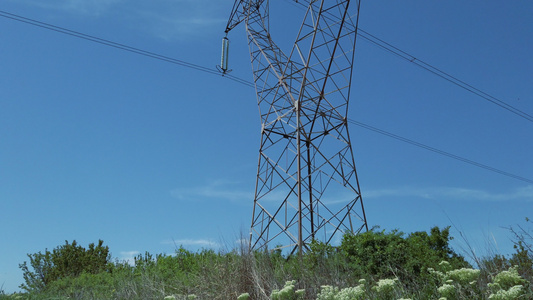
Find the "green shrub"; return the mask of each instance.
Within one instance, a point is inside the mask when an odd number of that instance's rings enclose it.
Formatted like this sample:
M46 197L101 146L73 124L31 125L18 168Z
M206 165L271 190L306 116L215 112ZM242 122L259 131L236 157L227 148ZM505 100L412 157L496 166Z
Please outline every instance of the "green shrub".
M406 239L409 246L408 250L409 254L409 259L406 263L406 269L413 275L423 280L430 274L427 271L428 268L433 267L443 261L447 261L450 265L449 268L454 268L471 267L464 259L464 258L451 249L449 243L454 239L450 235L450 227L449 226L441 230L437 227L432 227L429 233L422 231L411 233Z
M19 287L29 292L37 292L42 291L53 282L62 279L73 278L79 276L83 273L96 274L103 271L107 271L111 267L109 263L110 257L108 246L103 247L103 242L101 239L96 247L93 243L89 244L88 250L81 246L74 240L70 245L68 241L63 245L56 248L51 252L46 249L44 253L39 252L34 254L28 254L30 261L30 266L25 262L19 265L23 272L23 276L25 283Z
M50 251L29 255L31 261L22 265L26 267L28 277L46 274L48 282L35 280L35 286L41 283L42 287L24 295L26 299L168 299L185 300L191 298L215 300L236 299L309 299L332 300L385 299L409 298L414 299L436 299L440 296L449 296L448 300L454 299L471 299L472 293L477 292L476 297L489 296L486 283L476 285L485 288L480 291L469 285L479 274L476 270L468 269L463 258L454 253L449 246L450 236L447 228L442 230L436 227L427 232L416 232L407 236L398 231L387 232L374 230L355 236L345 234L341 246L337 247L313 241L302 257L285 255L280 251L253 251L242 249L226 253L204 250L192 252L180 247L173 255L145 253L136 257L132 265L117 261L110 263L108 258L98 263L83 263L98 261L89 258L97 253L108 254L108 249L101 244L84 249L74 242ZM67 268L56 258L69 253L75 262ZM50 274L64 273L50 282ZM493 298L503 293L495 289ZM447 295L445 283L452 287ZM431 273L426 267L434 268ZM514 291L504 290L508 294ZM105 250L98 252L99 247ZM88 265L94 267L78 267ZM30 273L30 266L34 268ZM384 278L398 278L389 280Z
M372 230L357 235L347 234L343 236L342 242L340 247L347 260L349 266L356 277L362 277L370 274L376 278L393 277L395 271L403 267L406 263L408 259L408 245L406 241L403 237L403 233L396 230L385 234L385 230L381 231L376 231Z
M114 298L115 290L116 292L114 278L111 273L103 272L97 274L83 273L76 277L67 277L59 279L50 283L46 290L46 294L51 295L60 295L67 298L74 299L110 299Z
M452 268L467 267L468 263L450 248L449 243L452 239L449 234L449 226L442 230L437 227L433 227L430 234L423 232L415 232L406 237L402 232L395 230L389 232L372 230L358 235L352 235L348 234L344 236L340 247L347 260L349 267L356 277L371 276L375 278L385 278L396 277L407 284L425 284L429 276L428 268L435 267L443 260L449 261Z

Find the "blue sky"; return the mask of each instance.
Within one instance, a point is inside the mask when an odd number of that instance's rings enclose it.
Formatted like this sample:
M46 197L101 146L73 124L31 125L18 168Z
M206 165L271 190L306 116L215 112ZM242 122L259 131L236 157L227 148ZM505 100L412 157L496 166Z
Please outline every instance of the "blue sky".
M204 247L233 249L242 233L247 234L250 224L260 136L259 116L254 90L231 80L61 34L0 17L0 241L0 284L7 291L15 291L23 279L18 264L26 260L26 254L53 248L74 239L84 245L102 238L116 259L127 259L138 253L173 253L176 244L194 250ZM532 217L533 185L430 152L353 125L350 132L369 225L411 232L454 224L455 249L466 246L458 237L461 230L479 255L492 248L505 255L513 251L507 226L523 223L524 217ZM357 45L349 118L525 178L533 179L533 124L361 39ZM533 3L525 1L382 1L363 1L359 24L364 30L527 113L533 114ZM1 10L211 68L220 62L220 42L233 1L185 0L168 1L82 0L3 0ZM273 38L288 49L302 13L286 0L273 5ZM251 81L252 77L244 29L241 25L229 33L231 74Z

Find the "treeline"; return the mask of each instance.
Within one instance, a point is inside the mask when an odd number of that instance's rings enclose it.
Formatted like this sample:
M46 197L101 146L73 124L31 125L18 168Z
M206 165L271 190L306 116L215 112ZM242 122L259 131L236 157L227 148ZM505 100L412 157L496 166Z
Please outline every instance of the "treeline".
M476 270L459 254L450 247L450 228L433 227L429 232L417 232L406 234L396 230L388 232L376 229L357 235L345 235L340 245L335 247L314 241L302 257L285 255L280 251L249 251L244 247L227 252L208 250L193 252L180 248L172 255L146 253L137 256L132 264L112 259L109 249L102 240L85 248L73 241L53 249L28 255L29 261L19 264L25 281L21 286L24 292L11 295L0 293L0 299L255 299L414 299L533 299L533 257L531 251L531 242L526 231L516 232L516 253L507 258L499 255L477 259Z

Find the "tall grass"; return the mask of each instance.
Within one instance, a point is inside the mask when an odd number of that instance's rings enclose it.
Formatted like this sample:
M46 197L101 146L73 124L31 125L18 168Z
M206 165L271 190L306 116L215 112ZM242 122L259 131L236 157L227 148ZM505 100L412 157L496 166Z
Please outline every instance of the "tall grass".
M516 293L523 299L533 299L532 266L533 258L526 245L532 245L523 239L523 248L517 247L517 253L509 258L498 255L479 259L479 268L473 269L448 247L449 236L446 230L437 230L430 233L414 233L406 236L397 232L372 232L356 237L345 237L341 246L336 247L315 243L311 245L311 250L301 257L285 255L279 251L251 251L244 245L234 249L216 252L206 249L194 252L179 247L173 255L152 255L148 253L137 256L133 264L117 261L111 263L107 271L94 274L83 273L79 276L62 278L51 283L43 290L10 295L0 292L0 299L212 299L246 299L246 293L249 299L332 299L438 299L444 296L448 299L507 299Z

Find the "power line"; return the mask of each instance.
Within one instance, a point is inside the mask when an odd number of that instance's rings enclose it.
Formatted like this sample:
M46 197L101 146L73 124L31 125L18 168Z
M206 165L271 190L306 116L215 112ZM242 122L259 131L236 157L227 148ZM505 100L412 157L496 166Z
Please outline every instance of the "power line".
M507 103L502 100L487 93L481 90L434 66L429 64L379 38L363 30L359 25L357 34L358 36L393 54L416 65L429 72L451 83L468 91L469 92L510 112L531 122L533 122L533 116ZM284 0L287 2L303 10L306 10L304 3L296 3L290 0Z
M206 73L221 76L220 72L213 68L213 69L202 66L173 58L119 43L82 33L61 27L24 17L0 10L0 16L6 18L14 20L35 26L86 40L137 54L156 59L189 68ZM238 78L238 77L226 74L224 77L250 87L254 87L254 84L244 79Z
M358 30L358 36L395 55L418 66L427 71L441 78L466 90L479 97L533 123L533 116L491 95L447 73L436 67L431 65L371 34L359 27ZM0 16L61 33L131 52L175 64L193 69L215 75L221 75L215 68L208 68L195 64L165 56L152 52L129 46L100 38L57 26L0 10ZM249 81L226 73L224 77L249 87L255 87L254 83ZM291 1L285 0L292 4L302 8Z
M429 64L398 48L359 28L358 36L364 39L395 55L416 65L427 71L468 91L475 95L500 107L510 112L531 122L533 122L533 116L499 99L445 72L440 69Z
M533 180L498 169L454 154L444 151L410 139L397 135L375 127L371 126L367 124L350 119L348 119L348 122L355 125L374 132L387 136L406 143L419 147L450 158L472 165L490 171L522 181L533 184Z
M83 39L130 52L152 58L215 75L222 75L217 70L162 55L152 52L129 46L100 38L46 23L24 17L0 10L0 16L46 29ZM519 180L529 183L533 183L533 180L488 166L448 152L434 148L429 146L374 127L348 118L349 123L360 127L401 141L433 152L490 171ZM405 52L377 38L360 29L358 30L368 36L359 35L392 53L412 62L416 61L427 66L423 68L455 84L460 85L452 81L453 76L447 74L411 56ZM231 75L226 74L224 77L249 87L254 88L254 83ZM466 87L460 86L483 98L483 95L488 98L493 96L491 96L461 81L456 82L463 83ZM510 111L523 117L527 116L529 120L533 120L533 117L523 113L525 116L518 114L519 110L513 111L511 106L505 108L503 104L494 103ZM449 76L448 80L444 75Z

